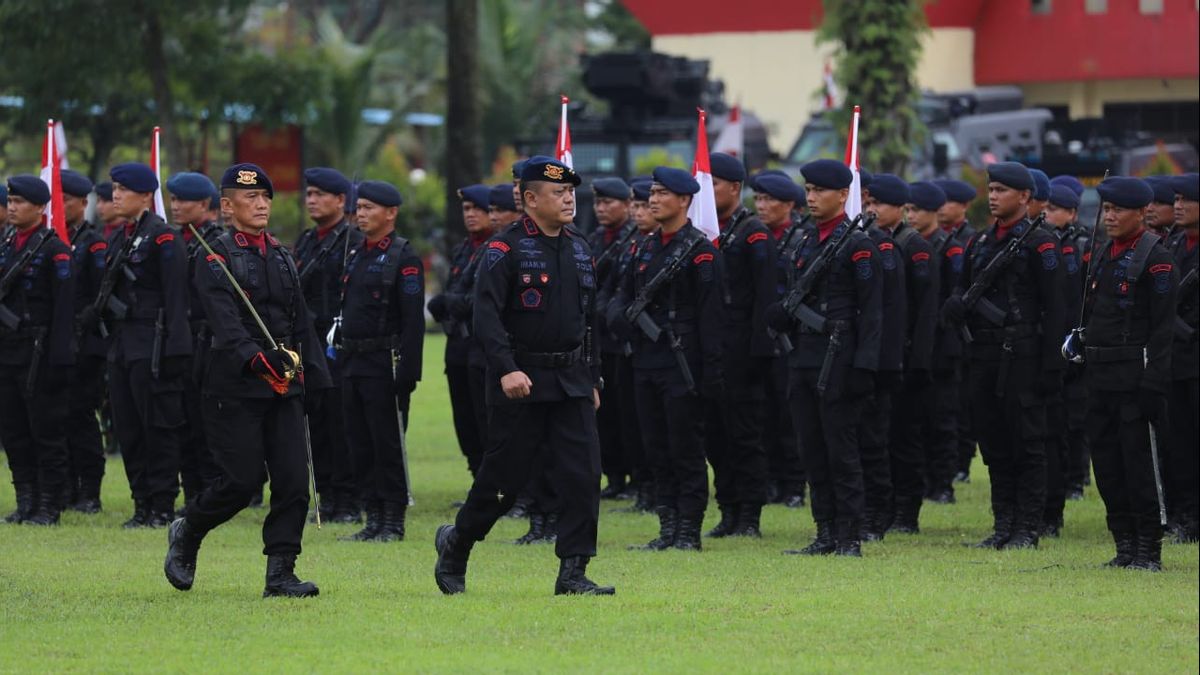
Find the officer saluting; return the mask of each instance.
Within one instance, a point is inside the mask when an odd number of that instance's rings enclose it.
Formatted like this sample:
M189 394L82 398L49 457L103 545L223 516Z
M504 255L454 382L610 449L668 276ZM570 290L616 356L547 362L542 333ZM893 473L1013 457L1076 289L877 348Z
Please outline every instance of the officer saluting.
M489 241L477 279L474 320L475 335L481 342L488 360L489 447L454 525L441 525L434 540L438 555L434 578L443 594L465 592L467 561L473 545L484 538L500 516L506 513L529 478L539 452L554 453L550 464L562 497L556 552L561 561L554 594L614 594L612 587L600 587L585 577L586 564L595 553L599 503L599 452L594 407L599 404L599 366L594 357L595 277L591 255L584 240L568 228L574 213L574 189L581 181L575 171L547 156L528 159L521 172L521 189L526 216Z
M306 389L330 386L324 357L310 322L294 262L289 251L267 232L273 189L268 175L255 164L238 164L228 168L221 179L222 207L229 213L234 230L220 235L195 271L194 279L213 331L212 348L204 381L204 419L209 447L222 473L216 482L199 495L183 517L171 523L164 570L169 582L181 591L192 587L198 550L205 535L246 507L259 488L264 461L271 479L271 507L263 526L264 553L268 556L265 596L305 597L318 594L316 585L298 580L294 573L309 501L307 443L302 398Z

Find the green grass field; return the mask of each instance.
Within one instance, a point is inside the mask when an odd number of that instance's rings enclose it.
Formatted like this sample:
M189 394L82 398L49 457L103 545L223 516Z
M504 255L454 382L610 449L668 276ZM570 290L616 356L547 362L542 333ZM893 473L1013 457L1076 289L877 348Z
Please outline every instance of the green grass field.
M1167 545L1161 575L1099 568L1112 554L1099 498L1091 487L1085 501L1068 503L1066 536L1031 552L978 551L962 545L985 536L989 520L985 471L977 464L972 484L961 487L957 506L926 506L920 536L889 536L886 542L864 546L864 559L782 557L779 550L807 542L814 531L809 511L772 506L764 512L764 539L706 541L704 553L630 553L624 547L651 539L657 525L651 516L611 513L613 502L602 504L599 552L589 571L594 580L618 586L612 598L556 598L551 594L557 565L551 546L517 547L508 542L524 532L525 522L504 519L473 554L465 596L443 597L432 582L434 529L454 515L449 503L466 493L467 471L452 436L439 337L428 337L425 380L415 395L410 450L417 505L410 510L407 542L357 545L336 540L352 526L309 527L298 572L321 585L321 597L307 601L261 600L264 566L259 529L266 510L247 510L205 539L194 589L186 594L173 590L162 576L165 531L119 529L131 507L121 464L110 461L103 492L105 511L97 516L66 514L60 527L0 526L0 672L156 672L505 671L744 672L817 671L931 672L986 671L1195 673L1198 668L1198 547ZM0 511L10 511L14 502L6 470L0 472ZM714 503L706 526L715 523Z

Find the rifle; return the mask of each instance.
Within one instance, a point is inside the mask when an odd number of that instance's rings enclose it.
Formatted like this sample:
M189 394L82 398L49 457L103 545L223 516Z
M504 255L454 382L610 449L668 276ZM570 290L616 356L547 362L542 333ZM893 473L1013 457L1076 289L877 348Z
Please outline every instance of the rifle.
M139 233L141 226L140 221L131 235L126 237L121 248L106 267L97 297L91 308L91 314L97 319L100 336L106 338L110 335L103 318L103 313L107 308L117 320L123 319L127 315L129 308L127 304L112 295L118 280L117 274L122 274L131 282L137 281L137 277L127 266L128 259L132 252L141 242L142 238Z
M999 277L1007 268L1030 235L1041 228L1045 220L1044 212L1017 236L1011 237L1003 250L987 264L961 298L966 311L973 311L993 325L1003 327L1007 314L984 296L991 288ZM965 342L970 343L973 339L969 329L964 322L960 329Z
M601 270L605 266L611 263L613 257L619 255L620 252L625 250L626 246L637 233L637 227L631 227L627 233L619 240L605 249L600 258L596 260L595 266L597 271L597 275L601 274Z
M1091 281L1090 276L1092 271L1091 264L1096 255L1096 247L1099 238L1097 234L1103 212L1102 203L1096 214L1089 244L1089 253L1085 261L1083 278L1084 282L1083 296L1081 302L1079 319L1076 327L1072 329L1065 339L1060 352L1068 361L1080 364L1084 362L1085 329L1083 324L1090 292ZM1106 168L1102 181L1109 177L1109 170Z
M306 289L312 277L321 266L332 250L337 247L339 242L346 236L349 226L341 229L331 243L318 249L317 254L312 260L304 263L299 272L299 280L301 289Z
M28 246L17 260L5 271L4 275L0 280L0 326L10 331L14 331L18 329L20 322L20 317L7 307L6 302L18 279L28 264L40 251L49 240L51 235L48 230L42 233L42 237L35 246Z
M796 282L791 287L782 302L783 309L790 317L817 332L823 333L827 332L826 319L810 307L805 302L812 293L818 282L822 279L850 242L854 233L869 227L874 220L874 215L869 215L864 219L861 212L838 236L823 247L816 257L805 265L805 270Z
M630 323L639 326L651 342L657 342L662 330L644 311L660 289L671 281L681 272L686 261L694 250L705 241L705 237L697 232L686 248L677 255L671 258L641 289L630 305L624 310L625 317Z

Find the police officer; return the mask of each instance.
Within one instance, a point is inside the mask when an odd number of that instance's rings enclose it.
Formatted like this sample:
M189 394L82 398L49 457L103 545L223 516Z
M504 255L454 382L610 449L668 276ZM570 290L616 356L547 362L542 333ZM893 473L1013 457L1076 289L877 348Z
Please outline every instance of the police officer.
M104 374L104 358L107 351L107 343L92 326L85 330L81 324L76 326L76 341L77 353L75 367L69 371L68 384L67 442L70 468L66 505L73 510L90 515L101 510L100 489L105 467L102 439L96 415L102 397ZM77 317L97 295L104 272L104 262L107 245L96 228L84 219L88 196L94 187L89 179L75 171L64 169L61 173L64 214L66 218L75 274L75 310Z
M492 233L507 227L520 218L522 214L513 198L511 186L506 183L490 186L488 193L488 214Z
M5 184L0 185L0 227L8 228L9 227L7 215L8 209L8 196L7 185Z
M404 432L408 424L411 395L421 377L424 324L424 269L422 261L409 242L394 230L402 199L398 190L388 182L369 180L358 185L356 221L366 240L351 255L346 267L341 326L336 343L343 376L343 400L347 435L359 491L366 498L367 526L348 538L357 541L385 541L404 540L405 518L410 492Z
M1034 185L1027 208L1027 216L1031 221L1037 218L1045 210L1050 194L1050 180L1047 174L1039 169L1028 169L1034 181Z
M482 342L488 360L489 447L454 525L443 525L437 530L435 580L443 594L465 592L467 562L474 543L482 540L513 502L530 477L536 455L546 453L562 497L559 534L555 548L561 563L554 594L614 594L613 587L599 587L584 575L589 559L595 555L599 501L599 450L595 424L601 380L594 353L595 307L595 272L586 242L568 227L575 211L574 188L582 181L572 169L549 157L532 157L521 170L521 189L526 216L488 242L477 280L474 321L475 336ZM544 268L520 267L526 261L546 263Z
M122 227L125 221L122 217L116 214L112 200L113 187L111 181L103 181L95 185L94 190L96 195L95 208L96 214L99 220L99 224L102 228L101 235L104 240L109 241L113 233Z
M1075 332L1062 348L1064 356L1085 362L1088 393L1088 431L1097 485L1106 507L1108 525L1118 552L1108 565L1154 571L1161 570L1162 530L1156 484L1160 479L1151 436L1157 424L1161 430L1166 414L1166 396L1170 387L1171 347L1178 279L1174 262L1158 236L1145 230L1145 211L1153 199L1153 189L1139 178L1113 177L1099 184L1104 227L1110 240L1090 268L1082 340Z
M705 450L714 472L714 488L722 519L707 535L712 536L761 536L760 522L762 509L767 501L767 455L762 441L768 380L775 347L765 323L766 308L777 299L774 241L766 225L742 204L742 192L746 174L741 160L724 153L711 153L710 160L720 235L717 242L723 265L721 292L725 321L720 327L722 346L722 369L726 376L721 396L705 400ZM756 183L755 204L757 213L772 212L775 220L789 218L800 191L791 179L773 176Z
M643 440L654 477L660 534L641 549L662 550L673 547L684 550L701 550L700 534L708 496L707 467L705 463L702 426L696 420L702 397L716 399L724 395L720 326L722 321L721 272L716 249L687 217L687 210L700 185L687 171L660 166L654 170L649 202L651 214L660 226L658 234L647 238L639 249L632 276L626 278L609 310L608 322L619 335L632 340L634 350L635 394ZM626 316L633 302L645 307L640 317Z
M1045 401L1061 392L1064 362L1059 355L1066 325L1061 263L1055 238L1026 218L1028 199L1036 187L1032 176L1022 164L1002 161L989 166L989 209L996 223L972 238L959 287L943 306L944 320L967 326L971 335L968 395L983 457L991 480L994 532L980 543L979 547L1017 549L1037 546L1045 504ZM973 292L983 299L968 308L962 295L978 283ZM988 268L996 271L989 279Z
M313 167L305 170L305 209L315 225L302 233L293 248L307 305L314 322L314 328L323 350L328 347L328 334L341 309L344 271L351 251L362 247L363 236L346 215L353 187L349 179L336 169L325 167ZM347 446L347 430L343 403L342 368L338 360L326 359L334 387L311 392L306 395L314 453L313 466L323 519L328 522L352 523L360 521L362 495L356 483L351 454Z
M75 363L74 338L75 279L70 248L54 231L41 225L44 206L50 199L50 190L39 177L19 174L8 179L8 220L14 230L0 246L0 381L0 440L6 453L16 496L17 509L5 518L6 522L55 526L64 507L68 476L68 448L65 434L68 404L62 390L68 380L68 369Z
M1172 178L1167 176L1151 176L1144 179L1151 187L1154 192L1154 198L1146 212L1146 227L1161 238L1164 243L1170 240L1174 227L1174 210L1176 194L1172 186Z
M270 510L263 524L264 553L268 558L264 596L308 597L319 594L316 585L298 580L293 567L299 553L309 498L309 482L303 401L305 390L330 386L326 362L309 316L292 253L267 232L274 190L268 175L255 164L243 163L230 166L221 178L222 208L229 213L233 230L220 235L193 276L212 328L213 338L204 384L204 418L208 443L222 475L200 494L184 515L170 524L164 574L176 589L187 591L193 585L198 549L206 534L241 511L260 488L261 471L265 462L270 476ZM239 286L271 335L269 339L247 306Z
M127 221L109 242L101 294L111 291L108 298L98 298L96 318L102 331L111 331L112 339L108 360L108 389L118 438L136 509L124 527L166 527L174 516L174 503L179 491L179 457L186 419L184 399L185 377L192 356L192 337L188 321L187 255L181 236L152 211L154 195L159 185L155 172L145 164L127 163L112 168L114 214Z
M875 387L875 375L879 367L882 325L882 285L879 252L875 245L846 218L845 206L853 175L844 164L831 160L817 160L802 166L811 223L807 235L796 240L797 251L787 256L794 261L789 293L802 279L813 282L808 296L801 299L812 315L809 320L822 326L799 322L783 310L782 303L773 305L768 319L775 330L790 332L795 349L790 353L789 401L812 492L811 506L817 530L814 540L804 549L784 551L788 554L861 556L861 529L863 525L863 479L859 453L861 399ZM804 276L826 248L836 243L845 243L816 279Z
M1198 510L1200 483L1200 467L1196 450L1200 443L1197 432L1198 386L1200 351L1197 335L1200 324L1200 295L1197 283L1197 244L1200 232L1200 177L1195 172L1171 178L1171 185L1176 197L1174 210L1175 234L1169 243L1181 278L1176 315L1173 321L1174 340L1172 348L1170 406L1169 412L1170 430L1168 444L1170 449L1166 473L1174 478L1169 484L1168 497L1177 524L1174 541L1178 543L1195 543L1200 533L1200 516Z

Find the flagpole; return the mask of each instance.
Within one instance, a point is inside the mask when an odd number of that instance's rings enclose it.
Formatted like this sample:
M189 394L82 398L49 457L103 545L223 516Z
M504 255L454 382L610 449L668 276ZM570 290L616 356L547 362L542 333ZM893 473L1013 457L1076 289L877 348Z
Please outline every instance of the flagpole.
M161 186L162 182L161 178L160 159L160 126L154 126L153 133L151 151L151 166L154 172L159 185L154 194L154 209L156 214L165 220L167 217L165 209Z
M853 177L846 203L845 209L846 217L853 218L862 212L862 190L859 167L858 131L861 109L859 105L854 105L849 135L847 141L845 163L852 172Z

